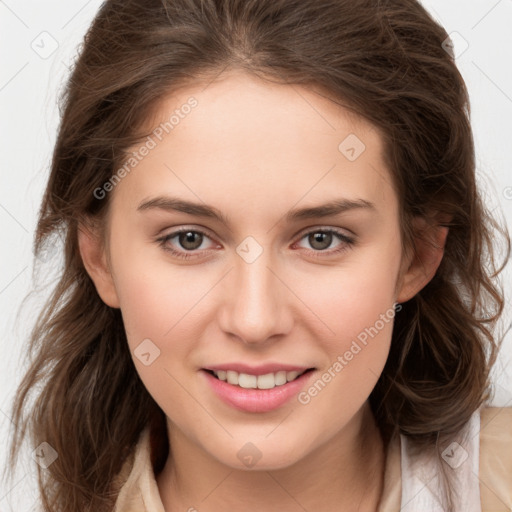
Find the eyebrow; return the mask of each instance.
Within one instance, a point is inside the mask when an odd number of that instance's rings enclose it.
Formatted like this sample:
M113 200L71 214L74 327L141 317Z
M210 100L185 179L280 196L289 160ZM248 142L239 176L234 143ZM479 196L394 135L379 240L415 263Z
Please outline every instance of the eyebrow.
M214 207L204 204L192 202L177 198L166 196L158 196L141 202L137 208L137 211L157 210L172 211L178 211L192 215L214 219L229 227L230 221L224 214ZM341 198L316 206L290 210L283 218L288 222L332 216L343 213L350 210L363 209L376 211L375 205L367 200L361 199L352 200Z

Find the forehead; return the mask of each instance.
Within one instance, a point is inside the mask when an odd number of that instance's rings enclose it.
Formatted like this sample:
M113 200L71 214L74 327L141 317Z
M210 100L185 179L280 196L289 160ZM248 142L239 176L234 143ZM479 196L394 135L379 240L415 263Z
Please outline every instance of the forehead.
M148 127L153 146L116 188L114 196L122 194L125 202L136 208L142 198L163 193L181 194L191 199L200 199L212 204L218 201L225 205L228 198L233 206L261 208L271 203L285 207L297 202L316 202L327 194L350 197L361 196L376 203L394 201L391 178L382 158L383 142L378 130L366 120L309 88L273 83L242 72L229 72L208 83L202 83L177 89L160 101ZM131 151L138 152L141 146L134 146Z

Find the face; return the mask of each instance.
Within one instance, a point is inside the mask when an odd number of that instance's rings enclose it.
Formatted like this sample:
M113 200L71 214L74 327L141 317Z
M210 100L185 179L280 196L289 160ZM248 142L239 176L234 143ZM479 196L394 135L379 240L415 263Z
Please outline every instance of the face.
M112 280L110 285L96 281L99 293L112 307L120 307L133 360L145 386L167 416L172 438L186 440L205 454L232 467L247 467L247 455L259 458L258 468L278 468L290 465L346 433L356 421L383 368L389 350L402 256L397 197L382 157L383 145L378 130L315 92L296 86L270 84L240 73L230 73L209 84L175 92L161 103L148 151L132 148L141 157L109 194L108 251ZM178 110L168 134L158 123L168 119Z

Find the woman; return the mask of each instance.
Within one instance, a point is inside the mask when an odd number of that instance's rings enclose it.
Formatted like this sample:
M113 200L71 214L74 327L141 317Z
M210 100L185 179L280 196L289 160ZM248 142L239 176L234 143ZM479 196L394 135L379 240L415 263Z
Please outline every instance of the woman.
M19 389L14 408L13 459L27 428L40 457L39 480L44 510L218 511L243 506L245 510L495 510L494 495L506 507L512 485L506 469L511 441L509 409L482 408L489 395L489 374L498 346L493 329L503 309L503 295L494 280L493 236L503 232L489 216L476 188L474 152L466 87L446 46L447 34L418 3L409 0L369 1L114 0L105 2L88 33L66 91L62 121L36 235L36 251L54 231L66 234L65 268L55 293L35 328L31 344L36 356ZM44 381L35 406L28 410L27 397Z

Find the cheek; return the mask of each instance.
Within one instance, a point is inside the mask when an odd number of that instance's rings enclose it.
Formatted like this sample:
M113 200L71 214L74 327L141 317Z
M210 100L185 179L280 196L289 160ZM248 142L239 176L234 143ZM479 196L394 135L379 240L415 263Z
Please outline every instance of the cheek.
M182 310L183 304L186 300L186 292L180 296L176 291L176 284L167 287L165 281L150 273L132 273L124 276L118 283L117 287L120 300L120 306L129 343L132 347L142 339L149 338L160 341L172 327L176 317Z
M180 417L199 424L204 418L200 407L195 407L183 385L190 377L190 372L194 370L191 355L196 350L200 334L197 329L201 328L196 315L201 313L200 307L194 306L205 292L199 284L185 283L177 273L170 275L168 270L165 280L157 268L147 269L140 267L140 272L127 272L119 283L119 291L122 314L130 352L137 371L148 392L162 409L180 425ZM188 425L184 422L183 429Z
M309 386L299 393L297 399L303 410L304 421L308 422L313 430L318 418L322 418L325 429L317 434L321 441L335 435L343 425L347 424L367 400L378 381L388 357L395 313L389 294L382 294L378 297L370 293L365 300L355 299L355 295L345 294L331 308L330 316L327 321L336 334L322 339L321 343L325 357L315 379L310 381Z
M133 247L124 246L123 254L118 254L114 267L116 271L116 289L118 293L124 324L131 347L145 338L150 338L161 344L165 341L172 338L176 339L175 332L177 328L182 329L186 327L194 316L194 307L212 284L211 277L201 275L191 267L173 268L162 254L155 257L155 248Z
M195 369L193 355L201 339L202 327L207 319L209 299L208 291L213 288L218 277L207 270L200 272L194 266L173 268L164 256L155 257L155 252L139 247L130 247L129 243L123 247L122 254L112 255L113 265L116 270L116 287L130 351L138 372L149 391L157 400L161 390L165 388L167 395L180 390L172 387L172 376L181 381L186 372ZM150 356L140 357L148 352Z
M378 258L371 255L355 259L351 263L323 275L316 275L314 279L296 280L303 283L299 295L306 298L307 305L324 326L322 338L330 353L343 349L367 329L377 325L379 335L382 330L382 338L391 336L392 321L388 318L393 315L393 307L395 299L395 287L399 261L391 251L389 254L381 254ZM383 324L380 315L387 315ZM359 337L364 338L364 334Z
M304 283L302 293L308 297L308 305L318 316L322 322L315 336L326 357L317 377L299 398L299 403L315 408L318 414L332 422L333 430L356 412L367 399L374 387L388 358L395 314L395 286L399 263L399 245L385 249L363 252L342 267L313 283L309 281Z

